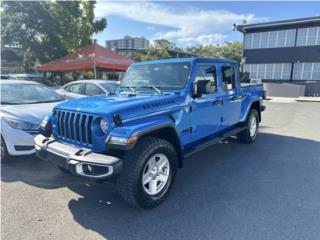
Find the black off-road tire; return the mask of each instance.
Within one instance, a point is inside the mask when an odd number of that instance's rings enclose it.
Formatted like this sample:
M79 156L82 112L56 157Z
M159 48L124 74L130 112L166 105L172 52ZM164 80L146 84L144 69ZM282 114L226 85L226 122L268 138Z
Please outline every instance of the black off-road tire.
M253 143L256 138L258 132L259 124L259 115L257 110L255 109L251 109L249 114L244 125L246 128L246 129L237 134L238 138L239 141L248 144ZM255 118L256 126L256 130L253 136L250 133L250 126L253 120L253 118Z
M155 137L145 137L140 139L134 149L126 152L123 158L123 171L118 177L116 183L119 194L129 205L140 208L144 208L146 209L155 207L162 203L168 196L170 190L175 179L178 159L177 154L172 144L165 140ZM146 193L142 184L142 177L144 168L150 158L156 154L162 153L168 158L170 166L170 171L168 180L164 188L157 194L152 196Z

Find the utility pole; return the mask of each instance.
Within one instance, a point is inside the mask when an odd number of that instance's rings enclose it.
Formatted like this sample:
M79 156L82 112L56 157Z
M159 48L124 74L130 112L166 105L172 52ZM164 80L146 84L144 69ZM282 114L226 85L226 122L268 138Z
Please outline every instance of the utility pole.
M94 58L94 77L96 81L97 77L97 73L96 68L96 62Z

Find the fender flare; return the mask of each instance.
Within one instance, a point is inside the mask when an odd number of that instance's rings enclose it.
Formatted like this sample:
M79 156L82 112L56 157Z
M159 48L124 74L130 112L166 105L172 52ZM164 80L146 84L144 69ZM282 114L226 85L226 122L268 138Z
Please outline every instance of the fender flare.
M244 105L249 106L244 108L242 112L241 110L241 117L239 122L245 122L250 111L250 110L253 106L253 105L257 104L258 105L257 109L259 116L259 123L261 120L261 103L259 98L253 97L251 98L246 101L250 102Z
M128 150L132 149L141 137L154 135L163 138L168 141L173 145L177 152L178 156L178 166L182 168L182 156L183 148L181 144L178 132L175 127L175 124L173 119L167 116L160 116L142 120L141 122L139 120L131 122L126 123L121 126L116 127L110 132L109 136L124 137L128 138L133 137L137 137L137 141L132 144L124 146L119 146L108 144L108 146L114 149L123 150Z

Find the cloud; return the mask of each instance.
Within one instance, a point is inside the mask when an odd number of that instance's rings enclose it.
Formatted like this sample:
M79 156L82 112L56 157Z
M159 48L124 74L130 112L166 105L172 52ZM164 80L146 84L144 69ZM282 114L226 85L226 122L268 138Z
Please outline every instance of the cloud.
M182 45L186 47L189 47L197 45L211 45L222 44L225 42L226 38L226 36L222 34L209 34L205 35L201 35L197 37L178 38L176 41L178 45Z
M224 10L201 10L193 8L182 11L179 9L171 8L163 4L152 2L98 2L95 11L96 17L103 17L113 15L120 16L129 19L150 24L155 24L169 27L170 30L163 32L157 32L152 39L165 38L180 44L190 44L194 43L205 44L216 44L227 39L227 35L232 31L232 27L234 23L241 23L245 21L249 23L260 21L266 21L266 18L257 18L253 13L239 14Z

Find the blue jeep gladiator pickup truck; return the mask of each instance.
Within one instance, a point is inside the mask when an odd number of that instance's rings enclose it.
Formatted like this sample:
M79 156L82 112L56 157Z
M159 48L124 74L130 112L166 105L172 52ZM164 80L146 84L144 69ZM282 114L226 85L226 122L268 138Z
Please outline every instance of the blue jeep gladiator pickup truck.
M177 169L182 167L184 158L229 136L236 135L241 142L251 143L255 140L264 107L262 103L263 91L262 85L249 85L242 88L239 79L238 63L230 60L219 59L191 58L164 60L136 63L132 64L124 75L116 94L112 96L98 96L79 99L62 103L55 107L51 115L44 119L41 126L42 133L35 138L37 154L40 158L51 161L60 168L81 176L100 181L107 180L114 180L120 195L131 205L143 208L150 208L158 205L166 199L174 181Z

